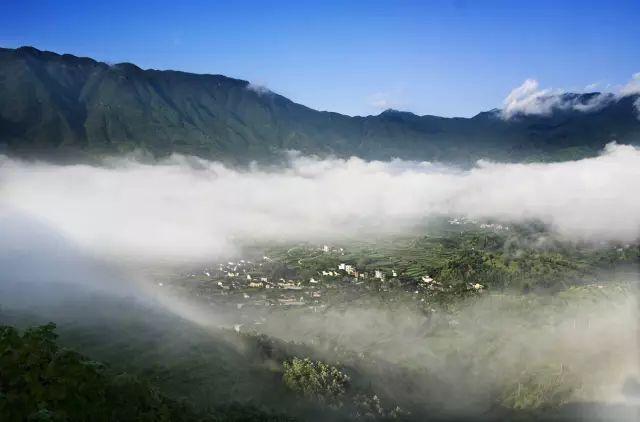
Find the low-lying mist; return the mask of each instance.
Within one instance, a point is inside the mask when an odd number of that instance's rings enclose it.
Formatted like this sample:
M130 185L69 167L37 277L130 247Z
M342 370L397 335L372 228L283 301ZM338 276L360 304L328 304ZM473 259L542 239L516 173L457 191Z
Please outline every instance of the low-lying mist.
M275 337L314 345L320 358L337 360L346 365L355 365L359 371L367 372L374 389L384 397L389 397L404 406L418 403L427 408L438 407L445 415L481 415L491 411L497 401L519 409L568 402L624 403L623 385L637 376L638 350L635 329L637 322L636 301L620 292L610 291L594 300L578 300L574 297L563 297L572 303L568 307L510 295L489 295L466 303L445 318L437 312L430 318L409 309L354 305L349 309L318 314L288 312L267 321L261 331ZM394 367L395 371L385 371L385 364Z
M569 238L584 240L610 240L631 241L638 237L640 225L640 200L635 193L640 182L640 150L630 146L611 144L598 157L569 162L542 164L509 164L482 162L467 171L435 164L395 160L390 162L367 162L360 159L322 159L292 155L287 167L237 169L192 157L176 156L151 164L143 164L131 158L107 159L101 167L82 165L61 166L0 158L0 211L25 214L50 226L83 250L103 257L110 256L132 260L206 260L235 253L240 245L256 241L332 239L408 230L427 217L438 214L500 219L506 221L541 220Z

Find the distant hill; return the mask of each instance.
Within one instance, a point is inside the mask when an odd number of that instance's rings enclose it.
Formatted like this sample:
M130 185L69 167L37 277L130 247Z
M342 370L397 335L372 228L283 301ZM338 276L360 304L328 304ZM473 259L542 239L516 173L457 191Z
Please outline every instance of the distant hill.
M272 92L253 87L249 82L218 75L203 75L172 71L143 70L130 63L111 65L91 59L40 51L30 46L16 49L0 49L0 150L18 156L77 161L90 160L103 155L142 149L159 156L176 152L232 162L274 159L284 150L293 149L306 153L343 156L356 155L369 159L385 159L396 157L410 159L467 162L484 157L502 160L556 160L593 155L609 141L640 144L640 121L634 103L639 96L615 97L599 108L557 108L548 116L517 115L505 121L498 110L481 113L472 118L447 118L388 110L376 116L354 117L311 109ZM585 94L565 94L575 104L588 104L597 93Z

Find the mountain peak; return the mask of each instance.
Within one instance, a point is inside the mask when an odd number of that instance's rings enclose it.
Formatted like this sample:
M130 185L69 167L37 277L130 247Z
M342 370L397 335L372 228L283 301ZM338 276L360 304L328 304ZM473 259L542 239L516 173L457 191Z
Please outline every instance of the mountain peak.
M141 68L136 65L132 63L126 62L121 62L123 63L118 63L112 66L115 68L125 71L135 72L142 71L143 71Z
M415 113L407 111L403 111L391 108L388 108L379 114L379 116L405 116L418 117Z

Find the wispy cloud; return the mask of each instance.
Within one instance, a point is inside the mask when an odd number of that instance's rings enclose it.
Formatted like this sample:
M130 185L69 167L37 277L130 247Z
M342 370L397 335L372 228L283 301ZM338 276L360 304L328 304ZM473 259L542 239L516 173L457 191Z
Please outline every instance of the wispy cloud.
M366 99L369 106L378 111L382 111L388 109L400 109L407 106L405 99L404 89L400 88L398 88L391 90L382 92L377 92L371 95Z
M265 84L253 83L249 83L246 88L249 90L253 91L260 95L263 95L272 93L273 92L264 85Z
M392 108L397 106L397 104L393 103L389 100L385 98L376 98L371 100L369 104L373 107L377 109L381 109L382 110Z

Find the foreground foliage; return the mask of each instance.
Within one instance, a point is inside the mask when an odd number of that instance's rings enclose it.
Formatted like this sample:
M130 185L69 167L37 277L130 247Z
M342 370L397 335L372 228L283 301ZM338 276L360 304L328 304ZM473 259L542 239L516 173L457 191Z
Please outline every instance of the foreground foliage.
M0 420L61 421L89 420L100 421L236 421L249 420L266 421L287 419L277 416L272 416L250 406L233 404L218 408L215 412L204 415L197 414L185 403L168 398L151 385L135 376L125 373L113 373L103 364L90 360L78 353L58 346L56 342L55 324L49 324L28 329L21 334L15 328L8 326L0 326Z
M46 325L28 329L21 334L14 328L7 326L0 327L0 414L4 420L91 420L149 421L192 420L192 416L183 404L168 399L152 387L133 376L123 373L114 375L109 373L106 367L70 350L59 348L56 343L55 325L51 323Z

